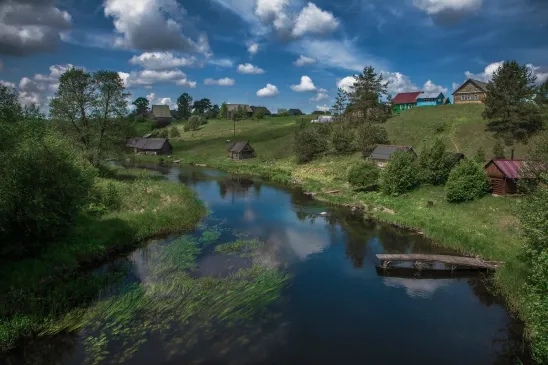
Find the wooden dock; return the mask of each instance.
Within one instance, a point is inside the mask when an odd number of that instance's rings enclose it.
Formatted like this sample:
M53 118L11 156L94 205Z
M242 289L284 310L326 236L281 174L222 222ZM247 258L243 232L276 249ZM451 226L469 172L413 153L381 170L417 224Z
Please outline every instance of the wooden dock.
M417 269L420 269L422 263L442 263L450 266L450 270L456 270L461 268L481 270L496 270L496 269L500 263L496 262L486 261L478 258L457 256L445 255L419 254L376 254L377 258L381 261L381 267L385 268L389 268L392 263L397 262L409 262L413 263Z

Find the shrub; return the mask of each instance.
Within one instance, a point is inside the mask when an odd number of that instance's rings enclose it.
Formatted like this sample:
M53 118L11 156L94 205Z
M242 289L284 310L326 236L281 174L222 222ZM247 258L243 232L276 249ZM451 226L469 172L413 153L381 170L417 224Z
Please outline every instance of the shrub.
M194 115L190 117L188 121L185 125L185 131L194 131L198 130L200 126L206 123L207 122L205 118L206 117L204 117L200 115ZM186 128L188 125L188 130Z
M474 161L479 164L485 164L486 162L486 157L484 149L481 147L479 147L474 157Z
M446 153L446 148L441 139L435 139L434 141L426 144L419 154L418 163L420 170L422 182L434 185L440 185L445 183L453 166L450 162Z
M388 135L384 127L380 125L375 125L368 123L364 123L359 125L357 129L357 136L358 146L364 157L368 157L378 144L384 144L389 143Z
M115 185L111 182L105 184L101 183L96 183L90 191L88 200L88 204L85 209L88 214L99 216L109 212L118 210L121 206L121 197L119 192Z
M158 137L163 138L167 138L169 137L169 133L167 128L163 128L161 129L160 129L158 133Z
M418 167L416 160L416 156L412 153L403 151L398 151L393 154L390 159L386 168L383 172L381 178L381 191L386 194L396 196L404 193L412 189L417 186L419 182Z
M261 120L264 119L265 115L264 109L260 108L255 112L254 116L257 120Z
M350 126L340 121L334 128L331 137L331 141L334 149L337 153L345 155L350 154L355 150L354 145L354 131L350 127Z
M169 133L171 138L180 138L181 136L181 134L176 126L172 126L170 129Z
M351 167L348 174L348 181L353 187L361 189L370 189L374 188L378 185L380 172L377 166L372 163L367 162L363 163L357 164Z
M327 141L327 137L325 134L321 134L318 128L306 123L302 123L298 130L295 132L294 141L294 148L297 158L298 163L305 163L312 160L326 151L328 147Z
M462 160L451 172L445 187L446 197L449 202L462 202L471 201L480 198L489 192L489 182L482 166L471 160Z

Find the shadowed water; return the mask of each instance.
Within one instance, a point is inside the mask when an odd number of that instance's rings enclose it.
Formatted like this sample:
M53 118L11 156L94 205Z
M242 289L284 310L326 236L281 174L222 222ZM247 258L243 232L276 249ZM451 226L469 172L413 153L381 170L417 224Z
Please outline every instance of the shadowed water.
M171 321L160 328L154 321L142 334L142 345L132 348L131 357L115 353L123 347L123 335L119 337L99 363L158 364L392 364L422 365L429 364L516 364L518 358L526 365L528 361L522 350L520 325L511 319L501 302L488 291L485 276L445 277L404 275L382 276L377 273L375 253L452 253L414 234L365 220L343 209L325 206L306 197L298 190L290 189L255 179L229 175L218 171L198 168L150 166L171 181L189 185L207 205L210 214L191 237L203 247L191 272L192 278L228 278L241 270L257 266L275 268L289 274L279 298L248 321L231 320L207 323L193 317L186 321ZM95 330L90 329L56 336L17 349L11 356L9 364L79 364L94 361L83 341ZM99 299L115 297L130 287L144 287L164 281L166 273L158 273L157 268L171 242L179 238L175 235L152 243L101 269L125 265L128 273L125 279L104 290ZM265 243L251 255L229 255L215 252L216 245L239 239L257 239ZM168 301L159 292L157 302Z

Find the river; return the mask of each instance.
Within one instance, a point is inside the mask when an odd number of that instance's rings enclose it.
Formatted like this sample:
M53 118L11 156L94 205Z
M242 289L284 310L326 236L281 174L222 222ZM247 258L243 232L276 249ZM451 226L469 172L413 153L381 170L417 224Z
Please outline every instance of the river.
M197 255L197 264L191 268L178 268L189 273L182 282L172 283L165 289L168 276L157 274L155 270L161 257L179 257L180 252L164 254L180 237L176 235L154 240L130 254L104 266L101 271L123 266L123 276L106 287L97 297L97 303L108 302L111 309L89 319L85 329L59 334L16 349L8 360L10 364L95 364L124 363L137 365L200 364L373 364L395 365L462 364L516 364L518 358L527 365L523 350L521 325L510 316L500 299L490 293L485 275L475 275L435 277L412 275L382 276L377 271L376 253L451 253L418 235L371 221L367 221L343 208L331 207L304 196L301 191L252 178L231 175L204 168L148 166L172 182L188 184L208 206L209 214L195 232L184 237L193 242L207 242ZM181 313L193 308L183 296L200 279L200 285L214 285L258 263L285 275L281 289L267 289L253 303L228 301L218 306L214 297L199 302L218 311L226 307L240 314L211 320ZM109 321L109 313L120 307L119 315L125 311L117 298L144 292L159 288L138 313L123 320ZM215 251L216 245L244 238L263 242L256 256L225 255ZM248 290L252 293L270 279L266 276L250 285L230 287L226 293ZM261 310L242 313L241 309L262 306Z

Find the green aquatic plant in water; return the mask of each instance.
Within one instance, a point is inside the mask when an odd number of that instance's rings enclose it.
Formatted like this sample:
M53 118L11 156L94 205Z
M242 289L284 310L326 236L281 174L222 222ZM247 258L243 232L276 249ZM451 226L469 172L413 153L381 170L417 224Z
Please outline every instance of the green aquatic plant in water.
M251 256L260 248L263 246L263 242L256 240L239 240L237 241L223 244L216 246L215 250L219 253L226 254L236 254L244 257Z
M165 343L166 348L178 342L178 352L185 352L189 348L198 343L198 336L211 337L245 323L250 323L254 319L268 316L268 306L277 300L288 276L278 270L257 266L242 270L226 278L194 277L191 272L196 266L197 258L204 244L188 236L184 236L157 250L151 250L147 254L151 269L141 275L139 284L133 284L125 288L120 294L98 302L90 308L75 310L61 320L51 324L41 335L52 335L65 331L81 331L87 336L84 342L88 364L101 364L106 360L117 363L122 363L130 359L150 337L151 333L161 336L176 331L181 333ZM248 252L261 246L260 241L247 241L247 245L239 245ZM207 237L218 236L219 232L211 233Z

